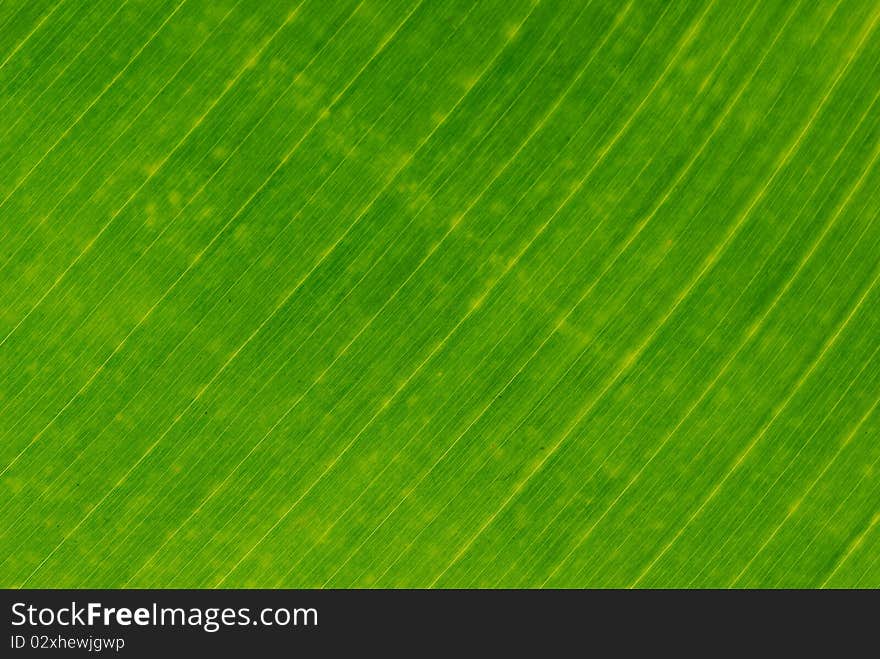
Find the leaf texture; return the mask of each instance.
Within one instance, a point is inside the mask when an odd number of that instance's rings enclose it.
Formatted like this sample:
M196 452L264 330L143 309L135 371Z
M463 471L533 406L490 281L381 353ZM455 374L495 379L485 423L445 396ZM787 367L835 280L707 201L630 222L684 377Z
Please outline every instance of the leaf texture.
M0 6L0 585L6 587L876 587L880 584L880 505L878 499L880 368L880 4L874 1L405 1L14 0Z

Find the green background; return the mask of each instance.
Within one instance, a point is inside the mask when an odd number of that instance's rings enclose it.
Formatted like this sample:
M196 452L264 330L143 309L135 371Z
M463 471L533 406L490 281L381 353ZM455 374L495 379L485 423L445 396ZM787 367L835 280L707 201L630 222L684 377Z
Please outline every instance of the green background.
M443 1L405 2L198 0L6 0L0 6L0 581L4 587L479 586L880 586L880 367L880 35L878 2Z

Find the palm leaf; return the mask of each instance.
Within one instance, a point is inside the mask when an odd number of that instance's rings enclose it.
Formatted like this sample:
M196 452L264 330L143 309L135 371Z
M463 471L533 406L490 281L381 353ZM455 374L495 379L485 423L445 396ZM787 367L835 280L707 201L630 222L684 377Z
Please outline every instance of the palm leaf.
M873 2L441 2L15 1L0 5L0 471L0 583L6 587L239 586L877 586L880 582L877 482L880 307L880 138L880 6Z

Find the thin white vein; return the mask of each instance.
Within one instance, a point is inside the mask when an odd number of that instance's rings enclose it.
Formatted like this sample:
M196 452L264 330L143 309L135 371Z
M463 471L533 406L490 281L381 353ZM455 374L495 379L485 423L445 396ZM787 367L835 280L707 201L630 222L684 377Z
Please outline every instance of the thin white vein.
M63 278L88 252L100 237L140 191L203 122L207 116L250 68L250 61L254 58L250 59L240 68L235 77L226 84L220 95L216 97L209 107L198 117L169 153L111 217L43 296L34 308L58 285ZM20 458L70 406L79 396L87 390L113 357L121 350L138 327L152 314L159 302L156 302L142 319L122 340L105 360L68 401L13 459L0 473L1 478ZM262 44L255 57L259 57L269 44L285 26L294 19L303 3L290 13L282 25ZM14 327L0 345L15 331ZM16 327L26 320L22 319ZM167 295L167 291L160 300Z
M197 402L271 320L275 315L294 295L340 242L341 238L333 247L326 251L322 257L304 277L287 293L273 310L251 333L245 340L229 357L207 383L203 385L184 410L175 419L175 424ZM124 483L132 472L149 456L171 429L173 423L142 455L67 534L44 560L37 567L25 581L25 584L86 520L102 505L104 501ZM327 110L337 103L371 63L383 52L424 1L420 0L406 15L393 31L384 38L368 59L352 78L334 97ZM305 136L297 142L265 180L236 213L234 217L238 216L243 209L247 207L269 180L288 160L305 139ZM312 131L329 113L324 111L312 125L307 133ZM204 248L195 259L199 260L206 250ZM96 371L96 375L103 369L103 365Z

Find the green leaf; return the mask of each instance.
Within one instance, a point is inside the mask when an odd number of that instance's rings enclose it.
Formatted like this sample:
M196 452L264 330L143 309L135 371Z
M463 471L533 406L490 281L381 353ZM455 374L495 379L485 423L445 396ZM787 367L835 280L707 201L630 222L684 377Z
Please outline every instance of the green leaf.
M596 586L799 587L880 585L880 505L878 501L880 338L880 7L877 3L592 1L420 2L17 0L0 5L0 585L7 587Z

